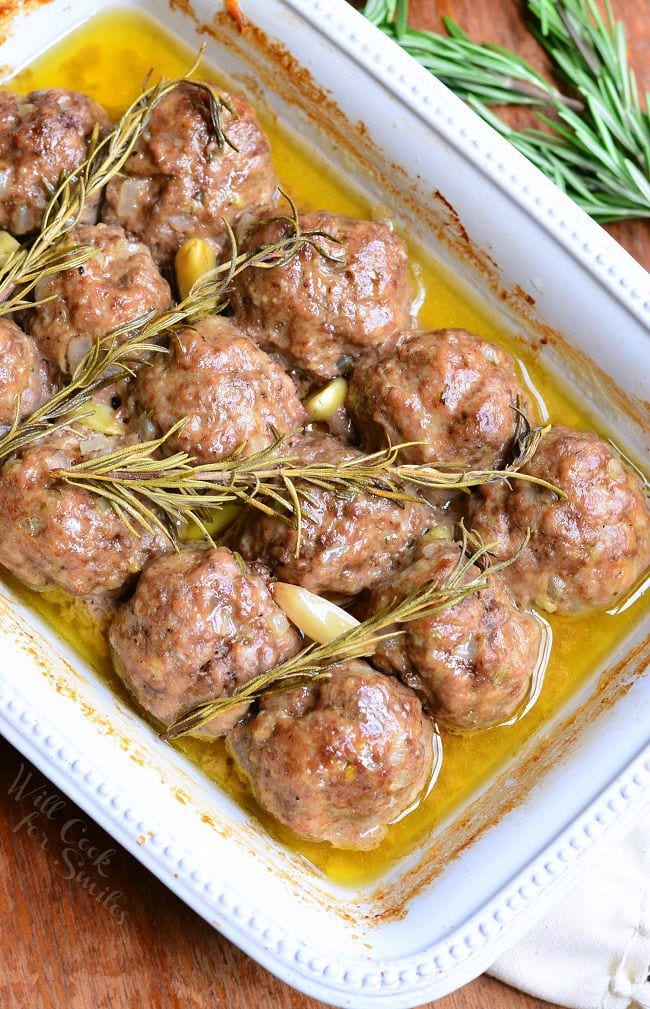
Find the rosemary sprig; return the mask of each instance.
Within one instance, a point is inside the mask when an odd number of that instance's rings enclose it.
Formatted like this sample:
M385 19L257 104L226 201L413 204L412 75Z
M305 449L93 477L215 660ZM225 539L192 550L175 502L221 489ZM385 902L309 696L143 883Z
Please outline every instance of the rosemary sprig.
M362 13L452 89L595 219L602 222L650 217L650 112L642 108L634 73L628 65L624 24L615 20L608 0L604 1L604 18L594 0L526 0L534 34L552 60L554 72L581 96L579 101L558 91L516 54L500 46L473 43L459 26L449 18L443 18L447 37L428 31L416 31L408 27L408 0L369 0ZM496 104L546 105L555 112L556 120L540 112L535 113L546 129L513 130L487 107Z
M161 735L162 740L170 740L198 729L215 717L245 702L257 701L265 694L290 688L300 683L326 676L328 668L337 663L372 655L381 641L400 633L395 627L428 617L486 588L491 574L507 567L514 562L525 545L527 538L514 557L493 565L487 563L491 546L480 544L469 557L466 553L467 539L465 533L458 561L445 580L432 579L400 602L392 604L365 621L336 637L333 641L320 645L309 645L292 658L236 688L230 696L202 703L180 718ZM468 581L463 580L472 567L481 563L487 564L479 574Z
M29 245L20 246L7 258L0 270L0 311L5 314L29 307L28 297L41 279L82 265L97 254L92 246L66 243L66 238L80 220L87 202L95 196L120 172L131 153L147 122L155 105L182 83L201 89L208 98L210 119L215 140L220 151L227 145L234 147L223 128L223 109L237 115L227 101L206 84L187 79L197 70L203 51L202 46L195 63L183 78L166 82L162 80L144 90L124 113L112 131L101 139L98 126L92 135L87 156L81 165L62 180L52 194L44 212L39 233Z
M193 286L187 297L173 308L159 315L150 314L125 324L97 341L76 369L69 384L56 393L28 417L20 420L20 402L18 398L13 423L0 437L0 462L77 419L82 419L81 409L96 393L121 378L133 375L135 366L146 354L167 351L157 342L162 335L180 326L195 322L225 307L228 289L234 277L247 268L266 269L284 265L306 245L310 245L326 258L335 259L319 241L326 236L331 242L336 240L320 231L301 232L297 208L289 197L285 197L289 203L291 213L280 218L290 224L292 230L285 238L239 255L235 237L227 221L223 222L230 242L231 252L229 259L201 277ZM155 443L147 443L150 455L156 452Z
M514 460L503 469L454 472L426 465L400 463L399 455L409 444L391 446L376 452L335 462L303 462L298 455L286 450L287 436L279 436L274 444L250 456L242 456L242 449L215 463L198 463L187 453L181 451L160 460L160 448L184 425L182 420L160 438L103 454L55 472L56 477L107 500L125 522L148 530L155 524L174 542L177 523L193 523L211 541L201 516L234 500L280 518L297 529L296 552L300 551L303 506L314 487L342 497L364 494L398 501L423 503L412 489L443 490L465 490L495 480L518 479L538 484L563 497L565 493L548 482L519 470L532 458L542 437L551 427L532 428L520 413Z
M547 106L563 96L521 57L497 45L474 43L448 16L442 19L449 35L445 36L430 31L414 29L408 25L408 3L401 0L369 0L361 13L462 98L479 96L488 104L514 104ZM581 101L569 99L573 107L582 108Z

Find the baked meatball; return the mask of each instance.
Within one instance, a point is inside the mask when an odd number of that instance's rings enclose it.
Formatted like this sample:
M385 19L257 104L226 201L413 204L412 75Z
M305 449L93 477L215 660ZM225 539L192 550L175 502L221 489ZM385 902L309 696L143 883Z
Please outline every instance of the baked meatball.
M100 224L79 226L70 233L71 241L93 246L98 254L80 267L64 271L39 282L36 291L37 299L50 299L26 312L26 324L45 356L65 374L71 374L97 338L152 311L160 314L171 305L171 292L146 247L127 238L122 228Z
M88 144L97 123L103 133L110 124L104 110L87 96L64 89L45 89L21 95L5 92L0 92L0 228L19 236L38 229L49 198L48 193L57 187L61 177L69 174L86 159ZM86 204L83 220L96 221L99 199L98 195Z
M161 355L147 367L140 370L135 386L136 406L163 432L185 417L185 427L165 443L169 451L183 450L203 461L217 461L239 448L248 456L272 444L275 439L274 431L285 433L301 427L307 418L290 377L268 355L240 333L228 319L216 316L201 321L172 337L169 355Z
M650 515L647 496L635 474L625 467L618 454L593 433L556 425L542 440L533 458L521 471L543 479L565 492L566 499L538 485L514 479L511 487L495 483L483 485L469 503L469 523L488 543L495 544L493 552L498 559L514 555L530 529L530 540L516 562L503 573L518 603L533 603L550 612L578 613L611 606L629 590L650 563Z
M226 739L241 774L249 781L258 803L301 837L329 843L338 848L370 849L376 847L387 833L387 825L406 811L424 792L431 779L433 756L433 725L428 721L415 694L395 679L377 672L364 662L356 660L331 667L331 678L267 696L262 700L259 711L250 721L239 723Z
M26 450L21 458L8 460L0 472L0 563L25 583L36 589L57 586L76 596L117 589L126 584L144 565L149 558L169 548L163 533L151 534L143 531L138 538L131 533L106 501L79 487L66 484L55 478L52 471L64 469L87 458L87 442L93 442L88 454L116 445L95 435L87 440L71 430L56 434Z
M231 304L236 319L264 349L280 352L290 367L297 367L318 380L349 372L354 359L370 347L380 344L395 332L409 325L412 293L405 245L386 224L346 218L324 211L299 215L301 231L321 231L337 239L340 245L323 237L317 240L319 246L341 262L333 262L309 244L286 265L269 270L250 269L241 273L234 283ZM250 223L241 241L242 251L277 241L290 233L287 221L273 220L274 209L268 209Z
M55 392L49 369L33 340L28 336L13 322L7 318L0 318L0 424L5 425L11 424L15 417L18 400L20 396L19 416L24 417L30 414L47 400Z
M415 441L425 442L403 451L404 461L468 468L496 469L505 461L512 447L517 420L516 403L529 412L530 408L526 394L517 376L514 359L504 350L464 330L441 330L431 333L400 334L388 343L360 359L354 370L349 390L348 404L365 448L372 450L391 444Z
M296 557L297 531L279 518L264 514L251 508L244 512L233 534L237 548L247 560L261 559L280 579L303 586L315 592L353 595L381 580L422 532L436 521L435 512L427 503L400 503L368 494L338 495L317 487L309 486L302 500L302 523L300 552ZM337 463L361 455L354 449L344 447L328 435L308 434L293 439L287 450L305 462Z
M497 724L512 716L528 693L540 650L540 628L533 616L517 609L501 575L494 572L485 589L433 614L400 627L400 635L382 640L373 660L385 672L395 674L416 691L436 717L452 728L471 729ZM369 593L360 606L358 616L365 619L420 589L430 580L442 585L459 561L462 549L459 544L431 541L419 545L411 564ZM466 584L480 575L479 568L471 566L461 581Z
M101 218L107 222L122 225L130 235L148 245L159 265L169 267L178 248L189 237L207 238L218 252L225 247L227 238L222 219L234 224L245 208L271 201L277 184L272 165L270 147L253 109L239 96L225 96L237 115L224 110L224 128L236 150L227 145L220 152L215 139L208 98L202 88L184 82L157 104L122 173L107 186Z
M155 560L145 568L133 597L119 610L110 630L109 638L117 671L139 704L165 727L202 702L231 695L233 689L295 654L301 646L298 634L275 603L263 578L244 568L228 549L196 547ZM246 710L245 704L213 719L199 733L217 737L230 729Z

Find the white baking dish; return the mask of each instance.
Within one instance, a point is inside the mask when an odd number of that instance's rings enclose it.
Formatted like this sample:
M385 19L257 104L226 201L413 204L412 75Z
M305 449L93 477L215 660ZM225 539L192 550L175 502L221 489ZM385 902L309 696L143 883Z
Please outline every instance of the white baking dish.
M650 649L647 627L639 626L611 660L534 741L421 851L367 890L344 890L317 876L299 857L281 847L116 698L59 640L3 588L0 593L0 729L17 747L193 908L274 973L308 994L338 1006L409 1008L449 992L478 975L572 883L650 800L650 677L644 674ZM650 355L646 274L613 241L459 101L352 11L343 0L243 0L242 9L259 29L242 36L210 0L141 0L133 5L151 12L193 46L206 40L209 58L257 101L261 97L315 149L355 176L422 242L494 300L546 360L605 421L617 440L640 458L647 450ZM54 0L15 15L0 53L2 66L20 67L93 13L115 5L108 0ZM263 33L283 44L292 56L269 44Z

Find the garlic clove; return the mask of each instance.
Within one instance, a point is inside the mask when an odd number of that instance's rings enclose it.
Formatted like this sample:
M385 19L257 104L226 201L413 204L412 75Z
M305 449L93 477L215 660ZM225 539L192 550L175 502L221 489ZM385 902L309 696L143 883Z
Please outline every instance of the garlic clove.
M303 403L304 408L312 419L316 421L324 421L330 419L346 401L348 389L348 383L342 376L334 379L306 398Z
M271 586L274 600L292 622L310 639L320 644L327 644L343 633L359 626L359 621L342 608L302 587L286 583L278 582Z

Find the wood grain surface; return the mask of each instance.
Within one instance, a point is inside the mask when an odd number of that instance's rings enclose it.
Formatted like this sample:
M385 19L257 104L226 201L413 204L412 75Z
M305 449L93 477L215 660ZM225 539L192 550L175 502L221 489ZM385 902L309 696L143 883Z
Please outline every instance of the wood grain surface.
M178 900L26 762L5 741L0 741L0 1005L4 1009L227 1009L318 1009L319 1004L289 989L223 939ZM541 68L545 59L523 25L520 4L512 0L412 0L413 23L438 28L441 14L453 15L476 40L490 39L516 49ZM438 1009L543 1009L548 1004L524 995L485 976L435 1004ZM628 24L633 62L646 88L650 86L650 22L646 3L636 0L615 0L615 10ZM650 226L647 222L614 226L611 233L642 263L650 265ZM40 810L26 793L34 788L49 799ZM32 777L21 799L12 786L20 774L19 785L31 772Z

